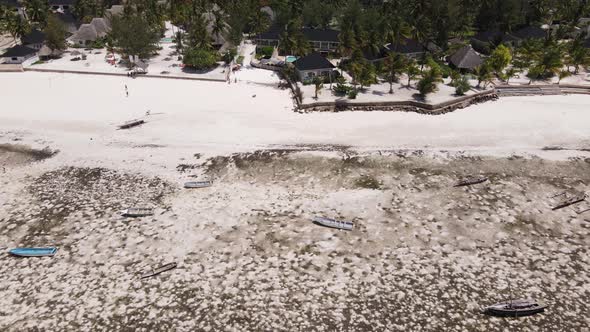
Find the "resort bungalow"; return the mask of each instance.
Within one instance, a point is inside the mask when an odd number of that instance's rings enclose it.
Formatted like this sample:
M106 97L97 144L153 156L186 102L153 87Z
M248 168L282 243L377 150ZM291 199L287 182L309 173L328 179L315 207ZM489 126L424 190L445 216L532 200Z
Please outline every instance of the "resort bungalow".
M323 29L303 28L302 31L307 40L310 42L311 47L315 52L326 53L336 52L338 49L340 44L339 37L339 31L334 30L330 29Z
M313 51L325 54L337 51L340 44L339 37L339 31L327 29L302 28L301 32L309 42ZM269 30L256 36L256 44L259 46L271 46L275 47L279 45L281 30L279 26L273 24Z
M492 49L496 46L502 44L509 44L514 43L519 41L519 39L509 34L502 32L498 30L490 30L488 31L483 31L479 32L471 38L471 44L475 50L481 53L486 54L490 54Z
M384 46L380 51L376 53L370 52L364 52L364 57L368 60L372 62L377 62L385 60L389 53L398 53L406 56L409 58L416 59L420 58L425 55L428 51L426 47L419 42L413 39L405 38L395 43L390 43Z
M471 43L478 52L489 53L493 47L503 43L517 45L526 40L539 39L543 39L547 37L547 30L536 26L527 26L510 33L505 33L498 30L492 30L479 32L471 38Z
M449 63L454 67L462 71L471 71L480 66L484 61L480 54L475 51L470 45L469 45L460 49L449 57Z
M297 60L293 62L296 72L299 77L301 81L308 81L312 79L317 76L327 76L331 75L335 68L333 64L320 54L316 52L314 52Z
M9 64L21 64L27 60L33 57L37 54L37 50L22 45L18 45L11 48L7 49L5 53L0 56L4 61L2 62Z
M84 46L88 46L95 42L98 39L106 36L110 30L110 26L108 21L103 18L93 18L91 22L87 24L82 24L78 30L67 40L75 45Z
M45 42L45 38L46 38L44 33L36 29L35 29L28 33L28 34L21 37L21 44L28 47L36 50L40 50L43 46Z
M517 41L518 42L526 40L539 39L543 39L547 38L547 30L540 28L542 27L532 26L528 26L517 30L511 34Z
M82 24L78 30L67 40L75 45L81 46L85 46L90 45L100 37L94 26L90 24Z

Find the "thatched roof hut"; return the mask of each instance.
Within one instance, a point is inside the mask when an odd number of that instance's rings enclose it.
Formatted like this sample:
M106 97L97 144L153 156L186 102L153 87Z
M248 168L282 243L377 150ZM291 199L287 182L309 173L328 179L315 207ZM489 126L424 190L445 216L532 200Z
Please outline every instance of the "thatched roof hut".
M90 23L95 29L97 33L98 37L102 37L106 36L111 29L109 24L108 21L103 18L93 18L91 22Z
M96 30L95 26L91 24L82 24L78 30L68 40L76 44L85 45L95 41L99 36L98 32Z
M471 46L465 46L456 52L449 58L449 62L456 68L461 69L472 70L481 65L484 61L480 54L475 51Z

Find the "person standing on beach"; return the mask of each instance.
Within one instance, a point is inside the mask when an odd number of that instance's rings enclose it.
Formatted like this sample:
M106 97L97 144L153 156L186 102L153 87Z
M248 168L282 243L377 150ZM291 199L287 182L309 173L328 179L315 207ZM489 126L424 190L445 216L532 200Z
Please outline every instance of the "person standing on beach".
M129 96L128 89L127 85L125 83L125 88L126 96L128 97Z

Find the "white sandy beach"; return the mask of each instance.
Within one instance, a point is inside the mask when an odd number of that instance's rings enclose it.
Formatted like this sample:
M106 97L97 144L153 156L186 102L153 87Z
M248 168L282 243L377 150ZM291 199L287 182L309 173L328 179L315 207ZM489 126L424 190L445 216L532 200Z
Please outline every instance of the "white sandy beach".
M167 146L169 151L179 156L187 149L214 154L250 150L261 147L309 144L327 144L352 146L368 149L408 149L470 151L487 154L542 153L541 149L548 146L558 146L568 149L587 149L590 144L590 127L589 96L562 96L506 98L499 101L475 106L441 116L427 116L411 113L376 112L372 113L300 114L293 112L293 104L288 91L244 83L235 84L149 79L140 79L27 72L0 75L3 98L0 113L0 126L5 140L12 138L10 132L26 132L20 138L27 142L43 140L55 148L84 154L101 153L101 147L152 144ZM130 131L116 131L116 125L130 119L144 116L148 109L152 115L146 118L148 124ZM129 90L129 97L125 97L125 84Z

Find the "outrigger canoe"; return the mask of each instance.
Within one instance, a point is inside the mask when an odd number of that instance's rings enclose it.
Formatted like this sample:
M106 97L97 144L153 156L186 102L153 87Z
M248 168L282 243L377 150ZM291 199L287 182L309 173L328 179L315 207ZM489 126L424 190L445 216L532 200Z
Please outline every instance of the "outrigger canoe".
M151 216L154 214L154 210L150 208L129 208L124 210L123 210L121 214L124 217L142 217Z
M583 201L587 198L587 194L579 194L565 200L559 203L551 209L556 210L575 204L579 203Z
M118 126L120 130L121 129L128 129L141 125L145 123L145 121L140 119L134 119L136 120L131 120L124 123Z
M520 299L500 303L489 306L484 309L484 313L491 315L497 316L512 317L517 317L533 315L539 313L544 312L546 306L541 304L534 300L530 299Z
M454 187L458 187L469 186L482 183L488 181L488 178L483 176L477 176L475 177L470 177L462 179L455 184Z
M191 189L204 188L212 186L212 181L191 181L193 182L188 182L184 183L184 188Z
M314 217L312 220L313 222L327 227L339 229L352 231L354 224L351 222L345 221L341 221L324 217Z
M58 250L57 247L43 247L41 248L20 248L10 249L9 253L16 256L27 257L37 257L50 256L54 256Z
M152 277L158 275L162 273L173 269L177 267L177 264L173 262L173 263L166 264L160 267L148 272L143 274L141 277L141 279Z

